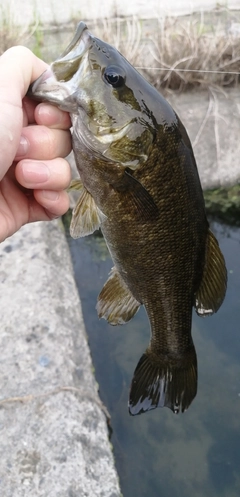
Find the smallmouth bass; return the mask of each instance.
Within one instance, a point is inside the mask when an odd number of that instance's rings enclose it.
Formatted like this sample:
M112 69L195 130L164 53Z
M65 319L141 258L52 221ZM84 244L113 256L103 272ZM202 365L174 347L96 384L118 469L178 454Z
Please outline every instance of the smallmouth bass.
M79 189L79 199L73 213L70 231L73 237L86 236L100 227L115 265L98 298L97 309L99 317L103 317L112 325L123 324L132 318L142 304L145 308L151 325L151 339L135 370L129 394L129 413L135 415L159 407L167 406L175 413L186 410L197 393L197 358L191 334L192 308L202 317L217 312L222 303L226 292L227 274L224 259L217 241L211 232L206 217L202 190L191 144L185 129L179 118L165 99L130 64L116 49L91 35L85 24L81 22L72 41L64 52L41 77L31 84L28 95L36 99L50 102L71 113L73 127L72 142L77 166L81 179L73 182L72 189Z

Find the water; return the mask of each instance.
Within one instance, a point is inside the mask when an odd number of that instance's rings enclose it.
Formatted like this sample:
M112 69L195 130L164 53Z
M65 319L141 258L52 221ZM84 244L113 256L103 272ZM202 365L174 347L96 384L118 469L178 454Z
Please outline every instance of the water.
M144 309L141 309L131 322L124 326L112 327L103 320L98 319L95 309L97 296L105 281L112 265L102 238L92 236L77 240L69 240L77 281L82 303L84 318L101 397L112 415L112 440L117 468L124 497L239 497L240 493L240 284L240 230L215 223L211 226L217 236L226 259L229 280L227 296L222 307L216 315L208 318L199 318L194 311L192 332L198 355L199 380L197 396L186 413L176 416L167 408L154 410L137 417L129 416L127 407L128 391L134 369L148 342L149 336L149 324Z

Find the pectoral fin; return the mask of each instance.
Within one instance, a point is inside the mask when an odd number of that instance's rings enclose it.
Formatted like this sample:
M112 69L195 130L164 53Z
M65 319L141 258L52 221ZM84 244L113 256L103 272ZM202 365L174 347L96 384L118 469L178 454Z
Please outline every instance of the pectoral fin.
M213 233L209 229L206 246L205 264L202 281L195 297L195 308L198 315L203 316L210 315L216 312L220 308L225 296L227 285L227 272L224 259L218 243Z
M135 215L140 218L144 222L155 221L158 214L159 213L158 208L152 196L142 184L132 175L132 171L128 168L126 168L123 175L120 180L115 183L113 183L113 187L118 191L126 195L126 200L128 204L132 203L132 209L135 210Z
M104 318L112 325L124 324L132 318L140 307L140 303L137 301L128 288L115 267L111 271L108 279L98 297L97 306L96 306L99 318Z
M67 190L68 192L75 191L82 191L84 188L84 186L81 180L79 179L76 179L72 180Z
M70 184L69 191L76 190L80 192L80 196L72 213L72 217L70 227L70 234L73 238L77 238L86 236L92 233L98 229L100 225L101 221L100 216L101 216L101 212L96 205L95 201L91 195L86 189L80 180L75 180Z

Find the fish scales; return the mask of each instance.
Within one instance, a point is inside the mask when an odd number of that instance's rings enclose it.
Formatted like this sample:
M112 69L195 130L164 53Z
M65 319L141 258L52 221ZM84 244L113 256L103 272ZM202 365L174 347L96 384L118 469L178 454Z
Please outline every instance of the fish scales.
M150 343L139 361L134 373L129 396L129 411L133 416L158 407L168 406L174 413L187 410L197 392L197 358L191 332L193 306L201 317L217 311L223 301L226 292L227 276L224 259L206 218L203 195L193 151L186 131L179 118L168 103L129 63L115 48L96 38L90 33L85 24L81 22L72 41L63 54L51 66L50 70L33 83L29 90L29 95L36 99L48 101L70 112L73 126L72 143L80 180L74 181L71 188L79 190L79 199L73 212L70 233L75 237L88 235L100 227L115 265L98 298L97 307L98 315L113 325L125 323L133 317L140 305L144 305L150 321L151 333Z

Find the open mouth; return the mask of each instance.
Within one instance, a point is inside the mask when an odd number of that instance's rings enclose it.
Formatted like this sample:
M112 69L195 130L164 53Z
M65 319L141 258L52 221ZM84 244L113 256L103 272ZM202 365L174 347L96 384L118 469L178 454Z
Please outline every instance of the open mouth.
M86 51L84 49L84 41L82 37L83 33L86 35L86 30L88 33L88 37L89 35L91 36L85 23L81 21L78 25L75 34L73 38L67 47L64 51L56 61L63 60L68 60L69 57L71 53L77 50L80 56L82 50Z
M80 75L78 71L84 57L92 43L92 36L85 23L81 22L78 25L76 32L72 40L66 49L37 80L30 85L27 95L34 99L41 101L45 100L57 105L61 104L61 108L68 111L74 111L72 101L70 106L69 98L74 92L78 85L78 79ZM84 70L86 64L83 64L82 69Z
M69 81L72 77L77 71L84 55L88 50L92 42L92 37L85 23L80 22L77 27L76 32L72 40L68 46L58 59L52 63L51 67L53 72L55 76L58 81Z

